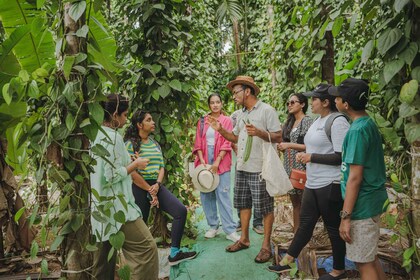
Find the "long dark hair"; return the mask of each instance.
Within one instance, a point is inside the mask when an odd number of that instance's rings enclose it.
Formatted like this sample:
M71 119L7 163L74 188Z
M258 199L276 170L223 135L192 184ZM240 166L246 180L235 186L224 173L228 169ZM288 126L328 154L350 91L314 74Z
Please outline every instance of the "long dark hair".
M115 112L119 115L128 110L129 106L129 101L127 97L125 96L120 95L116 94L111 94L107 96L107 101L105 101L101 102L101 104L104 109L105 113L104 117L105 121L112 121L112 116Z
M213 93L209 95L207 101L209 108L210 106L210 101L212 97L217 96L222 104L223 106L223 101L221 95L218 93ZM226 113L222 108L221 110L221 114L226 115Z
M290 142L290 134L295 121L296 121L294 114L290 113L289 113L287 117L286 121L283 127L282 136L284 142ZM300 104L304 103L305 104L303 108L302 109L302 110L305 115L308 108L308 98L301 93L295 93L290 96L290 97L294 96L298 98Z
M129 127L126 130L124 137L124 141L131 141L135 152L138 151L141 145L141 140L139 136L139 133L137 125L138 123L142 123L145 118L147 114L151 114L149 112L141 110L138 110L132 115Z

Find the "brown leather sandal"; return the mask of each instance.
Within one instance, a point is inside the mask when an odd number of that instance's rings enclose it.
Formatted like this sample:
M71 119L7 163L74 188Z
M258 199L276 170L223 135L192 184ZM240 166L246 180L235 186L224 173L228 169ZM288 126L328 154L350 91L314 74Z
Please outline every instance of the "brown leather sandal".
M226 247L225 250L228 252L236 252L244 249L248 249L249 247L250 246L243 243L240 240L238 241L233 244Z
M260 251L254 260L258 263L264 263L270 260L272 256L272 253L268 250L263 248L262 247Z

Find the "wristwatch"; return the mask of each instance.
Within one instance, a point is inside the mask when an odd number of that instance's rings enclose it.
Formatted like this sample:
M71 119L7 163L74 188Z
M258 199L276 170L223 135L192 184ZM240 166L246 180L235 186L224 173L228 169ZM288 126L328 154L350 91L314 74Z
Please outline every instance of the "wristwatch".
M157 183L160 188L162 183L160 181L156 181L156 183Z
M341 219L350 219L351 217L351 213L346 212L348 211L343 210L339 212L341 213L339 214Z

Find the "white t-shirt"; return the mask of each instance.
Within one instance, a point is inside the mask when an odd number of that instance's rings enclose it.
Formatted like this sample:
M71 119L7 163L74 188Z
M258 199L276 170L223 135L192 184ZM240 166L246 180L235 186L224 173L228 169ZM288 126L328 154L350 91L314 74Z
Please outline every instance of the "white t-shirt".
M215 130L211 127L209 127L206 133L206 140L207 146L214 146L215 144Z
M310 127L305 136L304 141L306 148L306 153L329 154L337 152L342 152L342 144L350 125L345 117L337 117L334 121L331 128L331 136L332 144L329 140L324 128L326 121L330 115L328 115L322 118L317 118ZM335 181L340 182L340 165L335 166L309 162L306 166L306 172L307 176L306 187L312 189L318 189L326 186Z

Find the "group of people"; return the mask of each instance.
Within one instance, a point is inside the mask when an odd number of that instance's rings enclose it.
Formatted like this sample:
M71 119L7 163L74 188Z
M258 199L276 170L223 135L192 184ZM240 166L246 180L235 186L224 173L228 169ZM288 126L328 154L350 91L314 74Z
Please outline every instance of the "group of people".
M270 141L283 153L285 170L289 177L294 169L305 171L307 179L304 189L293 189L289 193L293 207L294 237L287 252L278 265L269 266L269 270L278 273L290 271L291 264L311 238L317 221L321 217L328 232L333 254L333 270L319 279L328 280L345 278L345 257L355 262L363 279L386 279L377 256L379 236L379 220L387 194L384 186L386 178L381 136L376 126L366 112L369 89L368 81L349 78L336 87L328 84L320 84L311 92L291 94L287 103L288 115L283 127L274 108L258 99L259 88L250 76L240 76L227 84L235 103L243 108L235 114L234 122L223 112L221 95L212 93L207 99L210 113L198 120L194 145L195 167L201 167L218 176L217 186L212 191L199 193L209 228L205 234L205 238L214 238L219 232L220 221L227 238L234 243L226 247L226 252L234 253L250 247L249 227L252 214L261 221L259 227L264 236L261 248L254 260L260 264L272 259L271 236L274 219L274 198L267 193L265 181L260 178L263 161L263 143ZM140 110L134 113L124 139L115 131L127 122L128 100L120 95L110 95L104 104L105 120L101 129L92 145L101 144L110 153L106 159L99 157L91 177L92 187L95 191L93 211L104 211L105 202L99 197L108 197L113 201L113 207L108 207L107 224L92 217L92 228L99 246L94 259L94 274L97 279L112 279L117 255L109 240L122 231L125 237L122 249L133 279L157 279L158 265L156 245L146 225L151 206L157 206L173 217L169 263L173 265L194 258L198 253L180 250L180 243L186 220L186 207L163 185L164 167L162 152L159 145L150 135L155 130L155 124L150 113ZM234 194L232 207L230 192L230 174L232 163L232 149L236 155ZM236 234L238 225L233 219L233 207L238 210L241 235ZM320 116L313 120L306 114L310 97L312 113ZM114 216L121 211L125 214L126 223L122 224Z
M232 93L234 102L244 108L235 114L233 127L227 116L222 113L220 96L214 94L209 97L208 104L211 111L205 118L204 132L200 132L200 120L197 126L197 133L194 152L197 156L196 166L209 164L209 171L222 175L229 173L229 168L220 168L222 159L228 158L225 164L231 161L230 152L234 149L237 156L233 204L240 214L241 235L235 243L226 247L226 251L231 253L246 249L250 247L249 224L253 208L255 217L263 217L264 237L260 251L255 258L255 262L262 263L269 261L272 256L270 241L274 217L273 212L274 202L266 190L265 181L260 179L263 160L262 143L269 141L276 143L279 151L283 152L285 172L290 176L293 169L306 171L307 180L303 190L294 188L289 193L293 207L294 237L287 252L278 265L269 266L268 270L279 273L291 270L291 264L310 240L316 224L321 216L332 245L333 268L331 272L319 278L325 280L343 279L347 278L345 270L345 257L356 263L363 279L386 279L377 256L377 250L379 238L379 216L384 211L383 206L387 199L384 156L381 138L378 128L366 112L369 90L369 86L366 80L348 78L337 87L322 83L310 92L292 94L287 102L288 116L283 126L281 126L275 109L258 99L259 88L250 76L239 76L234 80L228 83L227 87ZM233 221L228 194L229 187L221 183L217 189L202 196L203 206L210 229L205 236L210 239L216 235L219 225L217 214L216 201L221 213L222 225L228 239L234 241ZM314 121L306 114L309 104L310 97L312 114L320 115ZM251 149L247 146L248 137L253 137Z

